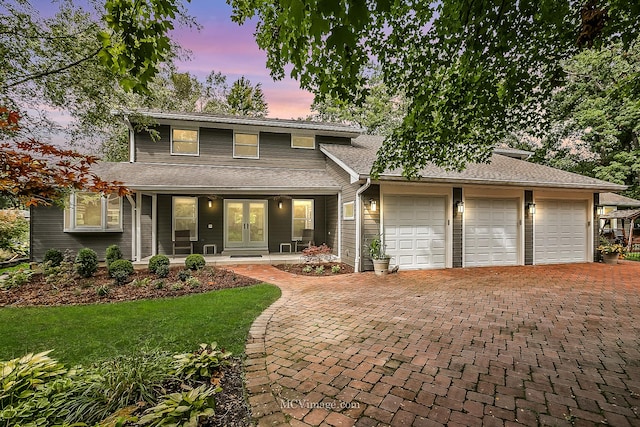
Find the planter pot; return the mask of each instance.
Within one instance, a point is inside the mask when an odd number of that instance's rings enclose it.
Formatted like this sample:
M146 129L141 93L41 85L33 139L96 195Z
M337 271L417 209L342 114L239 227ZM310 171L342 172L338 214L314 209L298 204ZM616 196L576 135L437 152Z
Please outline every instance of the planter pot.
M373 260L375 274L380 276L388 273L390 259L388 258L385 259L381 259Z
M608 254L602 253L603 263L608 264L616 264L618 263L619 255L618 253L610 253Z

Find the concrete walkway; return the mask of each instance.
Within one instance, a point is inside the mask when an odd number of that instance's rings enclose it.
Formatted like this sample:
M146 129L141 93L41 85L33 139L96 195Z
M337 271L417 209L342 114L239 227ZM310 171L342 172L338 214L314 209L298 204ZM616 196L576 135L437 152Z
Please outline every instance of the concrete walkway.
M252 326L247 347L246 378L250 404L258 425L327 426L489 426L542 425L565 426L602 425L621 426L640 425L640 263L627 263L615 266L591 264L438 270L400 273L379 278L370 273L325 277L299 277L262 265L233 267L236 272L278 285L283 290L282 298L265 311Z

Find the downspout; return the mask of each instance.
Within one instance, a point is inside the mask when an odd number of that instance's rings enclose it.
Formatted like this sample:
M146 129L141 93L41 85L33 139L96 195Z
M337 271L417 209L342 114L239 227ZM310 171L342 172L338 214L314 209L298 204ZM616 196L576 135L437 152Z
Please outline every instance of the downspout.
M369 188L371 184L371 178L369 177L364 185L356 191L356 201L355 199L356 207L356 241L355 268L355 272L360 272L361 254L361 227L362 223L361 212L361 194Z
M129 132L129 162L131 163L135 162L135 132L133 127L130 121L126 115L125 116L124 114L123 119L128 128Z

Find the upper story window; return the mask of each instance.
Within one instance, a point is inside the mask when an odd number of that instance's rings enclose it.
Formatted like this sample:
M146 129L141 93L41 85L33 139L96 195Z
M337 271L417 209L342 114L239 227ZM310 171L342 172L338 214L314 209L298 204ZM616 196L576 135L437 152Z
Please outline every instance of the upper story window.
M246 158L255 159L259 158L259 135L256 133L234 133L233 150L233 158Z
M90 231L94 232L115 231L122 231L122 200L119 196L112 194L104 196L98 193L86 192L78 192L70 194L64 217L64 232Z
M186 155L199 156L199 131L196 129L190 129L172 128L171 133L171 155Z
M294 148L315 149L315 136L295 135L291 135L291 147Z

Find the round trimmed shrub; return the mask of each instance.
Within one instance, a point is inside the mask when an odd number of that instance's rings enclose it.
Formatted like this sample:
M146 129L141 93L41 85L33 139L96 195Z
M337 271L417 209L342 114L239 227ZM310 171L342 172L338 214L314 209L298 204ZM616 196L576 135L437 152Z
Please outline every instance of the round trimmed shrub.
M152 256L149 260L149 262L148 267L150 272L158 274L158 268L162 265L166 265L168 269L170 264L170 260L169 259L166 255L162 254Z
M155 274L160 278L164 278L168 277L170 270L169 265L161 264L156 269L156 270Z
M97 255L95 251L89 248L82 248L78 253L75 260L76 268L76 272L81 276L87 278L92 276L97 271L98 267L98 259Z
M53 248L46 251L43 261L46 262L44 263L49 262L52 267L56 267L60 266L64 259L64 257L61 251L57 249Z
M200 254L190 254L185 260L185 265L188 269L193 270L199 270L203 268L205 266L206 262L204 256Z
M109 267L109 275L114 278L117 284L123 284L134 271L133 265L131 261L122 259L118 259L111 263Z
M118 245L114 244L115 245L110 245L106 250L106 256L105 258L107 267L109 267L114 261L122 259L122 253Z

